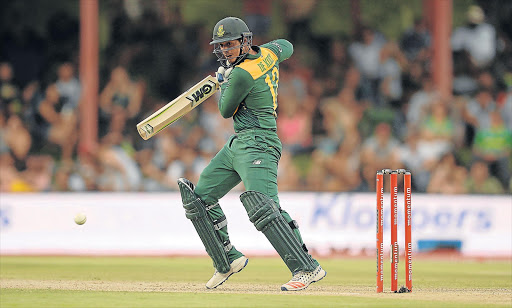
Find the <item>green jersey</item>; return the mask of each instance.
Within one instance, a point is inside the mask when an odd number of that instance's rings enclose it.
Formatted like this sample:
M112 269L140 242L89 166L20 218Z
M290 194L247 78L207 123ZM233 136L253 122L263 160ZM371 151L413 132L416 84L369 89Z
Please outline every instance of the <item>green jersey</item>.
M252 46L253 50L257 51L256 55L247 55L246 59L234 68L229 76L227 81L221 87L221 96L218 104L221 115L225 118L233 117L234 121L234 129L236 133L246 129L259 129L276 130L276 111L278 104L277 99L279 76L279 63L289 58L293 52L293 45L285 39L279 39L260 46Z

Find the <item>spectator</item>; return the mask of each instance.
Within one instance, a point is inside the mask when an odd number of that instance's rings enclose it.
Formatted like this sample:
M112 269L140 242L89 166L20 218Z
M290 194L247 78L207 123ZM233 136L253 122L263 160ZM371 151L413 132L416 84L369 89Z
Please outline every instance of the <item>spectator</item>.
M379 91L380 94L379 99L383 101L379 105L390 105L396 108L399 104L403 94L402 81L402 72L407 69L408 61L399 49L398 44L391 42L384 45L380 51L379 80L380 80Z
M357 41L350 44L348 48L351 59L353 60L355 65L361 73L361 85L363 89L364 99L368 99L374 104L378 103L377 98L379 78L379 66L380 52L385 42L386 41L373 30L367 27L362 27L361 34L362 42Z
M78 80L75 76L74 68L70 62L65 62L58 67L58 73L57 71L58 78L56 84L59 94L64 103L63 109L70 110L77 112L79 106L79 102L81 93L81 86Z
M489 174L489 170L488 165L484 162L480 161L476 161L471 165L470 176L465 183L468 193L481 194L500 194L505 192L499 180Z
M505 126L510 130L512 130L512 88L511 88L504 98L502 104L500 104L498 111L502 114Z
M309 150L312 144L312 137L311 132L312 130L311 117L304 108L300 108L293 96L285 96L280 96L279 109L279 115L277 119L278 125L278 132L284 148L291 152L292 156L303 153Z
M496 104L492 92L488 88L480 87L475 97L469 99L463 107L461 113L466 126L465 137L465 145L472 146L476 128L481 127L487 128L490 127L490 118L489 116L490 112L496 109Z
M359 172L360 166L360 151L361 145L359 135L354 133L355 134L349 134L343 141L334 155L332 155L325 157L325 168L330 175L337 179L336 191L355 191L361 184L361 180Z
M454 194L461 194L466 193L465 179L467 178L467 170L456 162L454 155L450 152L445 154L439 161L439 162L432 171L429 184L427 188L427 193Z
M137 116L140 110L141 105L144 93L145 86L143 82L133 82L127 72L123 67L116 67L111 73L110 79L100 95L100 104L101 112L109 121L109 126L108 130L109 138L119 141L124 133L125 126L127 121Z
M512 130L506 127L500 112L496 111L489 112L490 126L481 126L477 128L472 150L473 150L474 159L483 161L487 163L492 171L494 171L491 173L496 175L505 188L510 179L510 159L512 151Z
M389 123L382 122L377 125L372 136L364 141L362 146L361 161L364 166L372 166L374 170L378 170L388 168L396 169L400 166L399 151L400 142L394 138L391 133L391 127Z
M72 191L70 184L71 170L72 172L71 166L68 164L64 164L58 167L57 167L53 175L52 188L53 191Z
M104 139L105 141L101 144L98 156L100 163L106 168L107 172L104 172L102 178L102 185L109 190L120 191L137 191L140 189L141 175L140 168L136 163L134 158L130 155L133 151L127 148L130 143L124 143L123 145L114 143L108 139Z
M215 101L219 98L215 96L207 101L200 105L200 111L198 115L198 122L204 132L204 134L199 143L199 148L204 151L215 154L218 148L222 147L228 139L234 132L232 124L223 118L218 111L218 107Z
M421 18L416 18L414 21L414 27L404 32L400 40L400 47L409 61L413 61L424 56L425 53L428 53L428 49L430 46L431 39L430 34L428 30L427 25L425 20Z
M171 190L175 183L168 178L163 170L156 165L153 160L154 150L150 148L149 148L138 151L136 156L136 160L141 169L142 177L142 183L141 183L143 191L162 191Z
M105 169L101 164L99 158L99 152L82 151L75 164L70 168L69 172L70 172L68 184L71 191L90 191L99 190L100 181L103 177L103 173ZM67 167L64 163L62 166Z
M245 0L243 3L243 10L245 17L244 19L248 25L249 29L253 29L253 34L255 39L253 43L256 45L259 45L263 43L268 41L268 36L269 32L272 22L272 13L271 11L272 7L271 0L261 0L257 1L249 0Z
M283 10L283 17L287 26L287 31L290 37L290 41L294 42L294 45L306 44L310 44L313 39L313 36L311 32L311 21L312 15L319 0L285 0L280 2Z
M278 168L278 183L280 191L293 191L298 189L301 185L301 175L299 169L296 165L290 152L284 148L283 148L281 157Z
M428 113L421 123L419 128L420 130L420 142L429 147L434 154L435 157L440 157L444 154L453 150L454 150L454 142L456 139L456 125L449 113L448 106L446 103L438 99L431 104Z
M496 55L496 32L494 26L484 22L485 18L483 10L479 6L473 5L469 7L467 14L467 24L456 29L452 35L451 42L453 51L465 51L469 56L469 63L465 63L479 69L489 67Z
M48 155L33 155L27 158L27 169L22 173L27 182L32 186L35 191L42 192L46 192L51 190L52 186L52 173L54 169L54 161L52 157Z
M35 188L24 178L20 172L18 172L14 166L12 158L8 155L0 154L0 192L35 192Z
M418 61L413 61L408 63L408 69L404 73L402 81L402 85L404 90L404 94L403 97L406 102L411 98L413 94L421 90L423 85L423 79L427 78L428 75L426 71L427 71L425 67L425 63Z
M36 116L37 128L37 137L48 141L59 146L61 153L61 158L65 161L70 161L74 152L75 145L77 141L77 115L71 112L67 109L63 109L64 104L59 95L55 84L52 84L47 87L44 99L40 102Z
M412 184L414 188L414 191L422 192L426 192L430 177L431 170L432 170L438 161L436 157L432 157L426 146L420 146L419 142L420 134L412 129L406 138L406 142L400 149L399 155L400 157L400 161L406 169L410 170L414 176L414 180Z
M2 129L5 133L2 138L4 142L8 152L12 158L13 162L13 166L19 171L24 171L27 167L27 160L29 157L29 152L32 142L32 138L29 132L22 121L18 115L11 115L7 120L6 127Z
M13 83L13 73L12 68L10 64L6 62L0 62L0 104L8 107L4 107L8 113L8 115L13 114L21 114L23 107L20 98L20 91L17 85Z
M413 94L408 102L408 106L406 116L407 124L410 129L418 129L419 125L427 114L430 107L430 103L435 100L439 99L436 91L435 90L433 81L430 76L424 75L421 79L421 89Z

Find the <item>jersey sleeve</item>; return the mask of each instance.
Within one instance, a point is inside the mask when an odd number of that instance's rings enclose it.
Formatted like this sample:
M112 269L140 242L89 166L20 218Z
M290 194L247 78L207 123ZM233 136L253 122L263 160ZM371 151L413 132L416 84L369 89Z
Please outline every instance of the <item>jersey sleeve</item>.
M270 49L278 58L279 63L289 58L290 58L293 53L293 46L288 40L282 39L278 39L273 41L272 41L261 46L261 47Z
M221 96L218 103L219 110L221 114L224 118L228 118L233 116L241 102L245 99L254 86L254 81L252 77L249 73L244 70L239 68L235 68L229 76L227 81L221 85Z

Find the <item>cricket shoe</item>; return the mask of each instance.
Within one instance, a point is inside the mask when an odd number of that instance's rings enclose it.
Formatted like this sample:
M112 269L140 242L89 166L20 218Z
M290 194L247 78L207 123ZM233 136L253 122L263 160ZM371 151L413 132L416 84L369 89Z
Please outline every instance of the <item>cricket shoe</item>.
M206 288L209 289L213 289L217 287L226 281L232 274L240 272L246 266L248 262L248 258L244 257L246 256L242 256L232 261L230 265L230 269L231 270L226 273L221 273L216 270L213 276L206 284Z
M282 285L281 288L282 291L297 291L302 290L308 287L312 283L319 281L326 276L326 271L322 269L320 265L312 272L307 272L301 271L297 272L288 283Z

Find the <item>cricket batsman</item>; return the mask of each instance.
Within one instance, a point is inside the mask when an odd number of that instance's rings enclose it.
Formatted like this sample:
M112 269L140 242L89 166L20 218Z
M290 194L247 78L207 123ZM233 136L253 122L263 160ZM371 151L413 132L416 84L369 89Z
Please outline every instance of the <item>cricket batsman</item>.
M248 264L248 259L232 245L229 239L226 218L218 201L232 189L242 181L247 190L239 198L256 229L265 235L282 259L292 274L292 279L281 286L281 291L293 291L305 289L312 283L322 279L327 274L315 259L311 256L302 240L297 224L280 205L278 195L277 172L282 146L277 133L276 121L278 101L279 64L293 54L293 45L283 38L258 46L252 46L252 34L243 20L235 17L228 17L219 21L214 27L212 45L221 65L215 74L222 90L218 105L219 111L224 118L233 118L235 132L203 171L196 186L184 177L177 180L187 218L191 220L216 268L213 276L206 284L206 288L211 289L218 287L233 274L241 271Z

